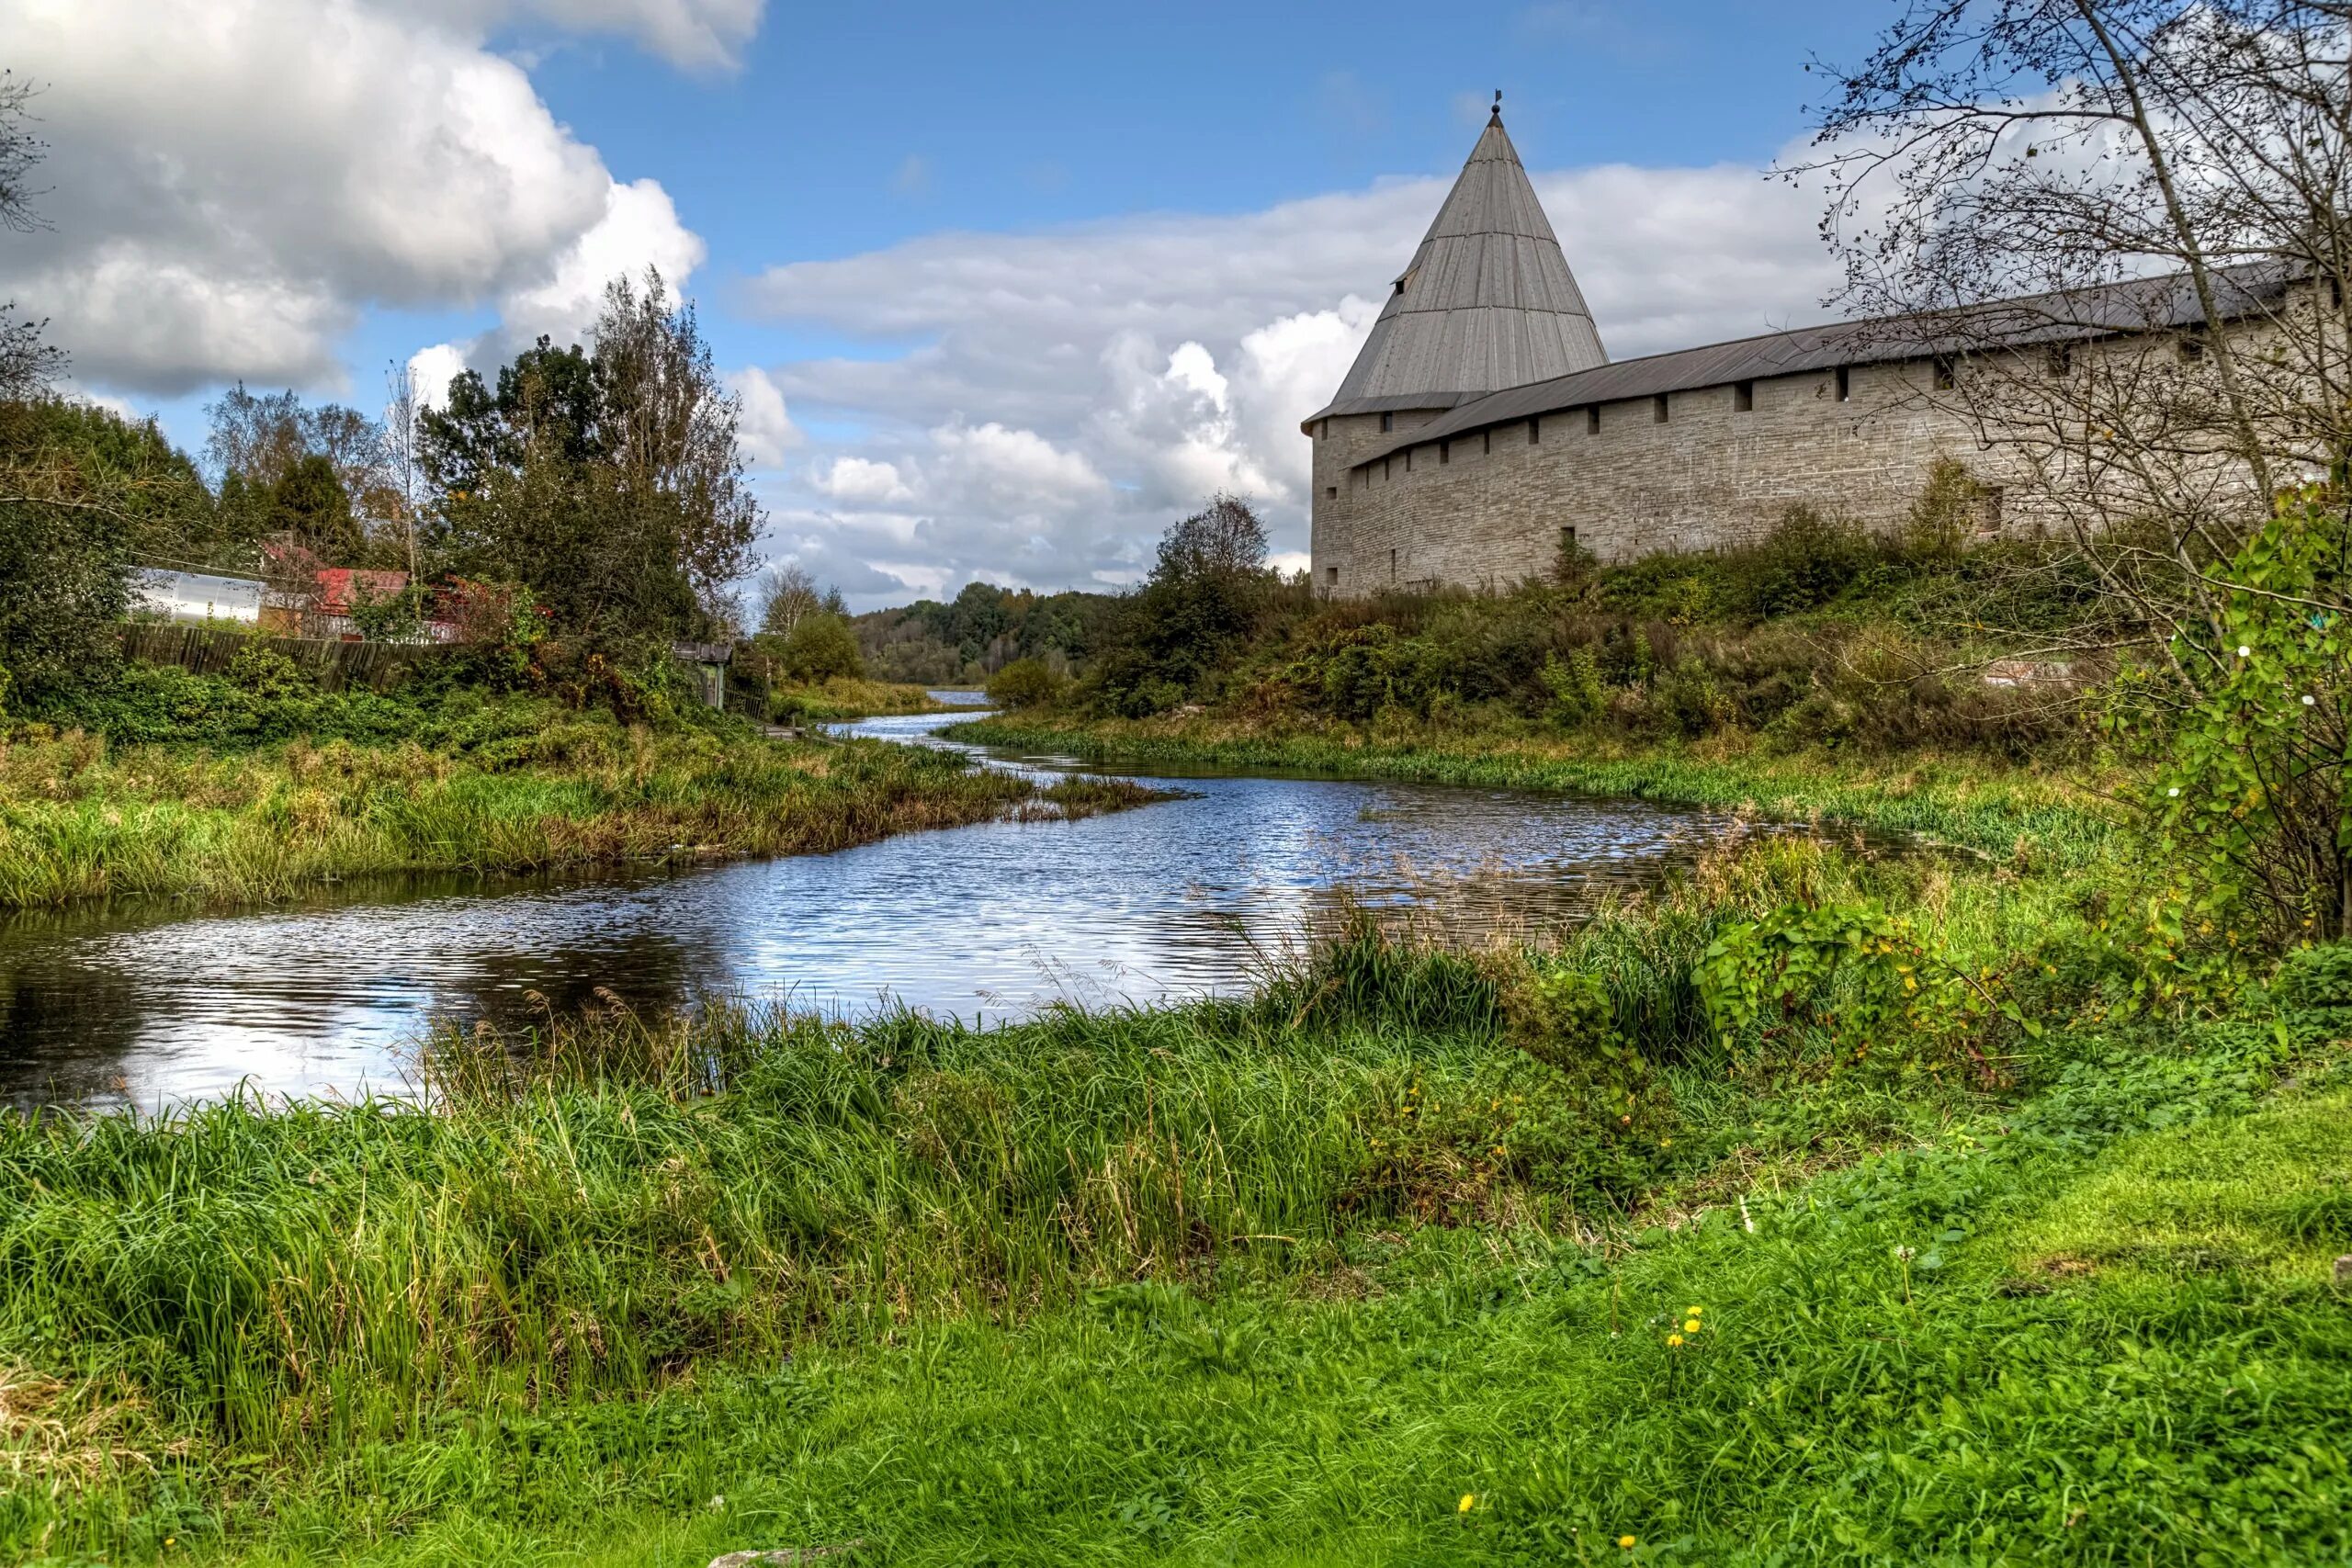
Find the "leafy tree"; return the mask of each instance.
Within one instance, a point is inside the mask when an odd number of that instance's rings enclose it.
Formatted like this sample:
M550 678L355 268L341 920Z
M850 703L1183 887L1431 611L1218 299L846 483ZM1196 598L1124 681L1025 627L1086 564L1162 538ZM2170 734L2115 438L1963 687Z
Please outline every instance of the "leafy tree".
M1173 525L1163 537L1153 573L1138 592L1125 601L1114 646L1091 673L1102 701L1111 710L1136 716L1163 708L1201 689L1206 679L1224 666L1252 632L1274 586L1274 575L1264 565L1269 542L1262 524L1246 502L1219 493L1204 509Z
M351 500L329 458L314 452L299 457L268 489L268 513L272 532L290 535L294 543L330 564L351 564L360 559L365 545L364 535L353 513Z
M811 574L795 561L774 567L763 576L759 587L760 602L759 629L762 635L787 640L803 618L825 609L825 597Z
M846 621L836 615L820 613L803 618L785 643L780 660L787 675L801 681L821 681L837 677L859 677L865 672L857 638Z
M22 234L42 225L32 203L31 175L46 149L31 132L29 105L35 91L31 85L11 73L0 72L0 226ZM46 322L17 317L13 301L0 303L0 399L17 400L40 397L64 370L66 359L62 350L42 342Z
M2194 699L2172 719L2169 765L2154 807L2159 829L2169 848L2201 872L2204 914L2222 922L2257 921L2285 937L2352 938L2352 802L2346 773L2352 766L2352 527L2343 498L2316 487L2288 505L2225 566L2231 589L2212 626L2185 628L2173 644L2175 663L2189 672Z
M744 479L737 437L738 402L719 380L690 307L673 307L658 275L650 273L642 291L624 278L609 286L592 350L543 339L497 373L494 388L470 370L453 380L445 406L420 418L416 453L438 513L435 551L452 569L471 576L528 583L559 631L608 643L705 635L722 622L726 584L743 574L761 513Z
M302 467L322 465L345 498L345 513L390 522L400 518L405 503L392 468L392 451L381 424L357 411L334 402L309 407L292 389L266 396L253 394L240 382L206 407L210 423L206 456L226 487L233 475L247 494L277 496ZM310 516L324 492L315 470L299 480L291 509Z

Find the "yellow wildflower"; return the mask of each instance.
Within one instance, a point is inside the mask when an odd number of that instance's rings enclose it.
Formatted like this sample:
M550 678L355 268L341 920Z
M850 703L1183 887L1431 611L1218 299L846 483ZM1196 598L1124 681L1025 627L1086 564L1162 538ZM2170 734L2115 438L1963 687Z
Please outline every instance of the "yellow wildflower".
M1457 1509L1458 1513L1466 1513L1472 1510L1476 1502L1476 1494L1465 1494L1461 1497Z
M1668 1335L1666 1342L1669 1348L1679 1348L1685 1342L1682 1335L1679 1333Z
M1694 1317L1686 1320L1683 1325L1683 1333L1688 1334L1694 1334L1700 1331L1701 1325L1700 1321Z
M1619 1538L1617 1543L1621 1548L1630 1550L1636 1544L1636 1538L1631 1534L1625 1534Z
M1685 1316L1700 1316L1703 1310L1702 1306L1693 1304L1686 1309Z

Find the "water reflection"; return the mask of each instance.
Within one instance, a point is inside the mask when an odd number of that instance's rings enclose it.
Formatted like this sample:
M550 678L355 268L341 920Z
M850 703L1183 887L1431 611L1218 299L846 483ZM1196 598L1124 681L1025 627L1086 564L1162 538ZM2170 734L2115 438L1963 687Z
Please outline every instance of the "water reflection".
M432 1017L511 1021L589 1003L600 988L647 1010L719 992L789 996L800 1004L861 1012L886 998L967 1018L1015 1015L1053 1000L1140 1002L1240 987L1261 957L1348 898L1408 913L1460 938L1575 919L1606 889L1645 883L1720 828L1722 818L1650 806L1504 791L1266 776L1184 778L1192 799L1076 824L998 823L894 840L833 854L591 880L440 878L338 891L270 910L189 917L168 907L97 906L0 919L0 1091L20 1103L51 1098L153 1105L226 1091L243 1079L272 1093L332 1094L400 1087L399 1048ZM871 720L856 732L932 744L944 718ZM1052 772L1074 765L1053 758L997 756L992 764Z

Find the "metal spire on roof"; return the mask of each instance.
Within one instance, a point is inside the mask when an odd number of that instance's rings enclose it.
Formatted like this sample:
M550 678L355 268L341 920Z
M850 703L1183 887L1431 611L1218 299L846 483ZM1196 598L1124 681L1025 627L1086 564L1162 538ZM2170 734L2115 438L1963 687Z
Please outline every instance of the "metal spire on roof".
M1490 116L1461 174L1405 272L1395 279L1385 306L1332 403L1315 417L1385 410L1451 408L1482 394L1566 375L1608 363L1591 315L1501 121L1498 89Z

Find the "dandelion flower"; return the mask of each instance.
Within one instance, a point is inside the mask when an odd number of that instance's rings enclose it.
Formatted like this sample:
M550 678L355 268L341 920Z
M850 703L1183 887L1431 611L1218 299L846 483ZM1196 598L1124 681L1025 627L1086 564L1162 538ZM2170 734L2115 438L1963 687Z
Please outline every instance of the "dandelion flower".
M1636 1543L1636 1538L1629 1533L1619 1537L1617 1543L1622 1549L1631 1550Z
M1701 1315L1703 1310L1702 1306L1693 1304L1686 1309L1685 1316L1695 1317Z
M1679 1348L1684 1342L1684 1337L1679 1333L1668 1335L1666 1342L1669 1348Z
M1457 1507L1457 1512L1465 1514L1473 1509L1476 1502L1476 1494L1464 1494L1461 1498Z
M1682 1331L1686 1334L1695 1334L1700 1330L1701 1325L1699 1319L1691 1318L1685 1321Z

